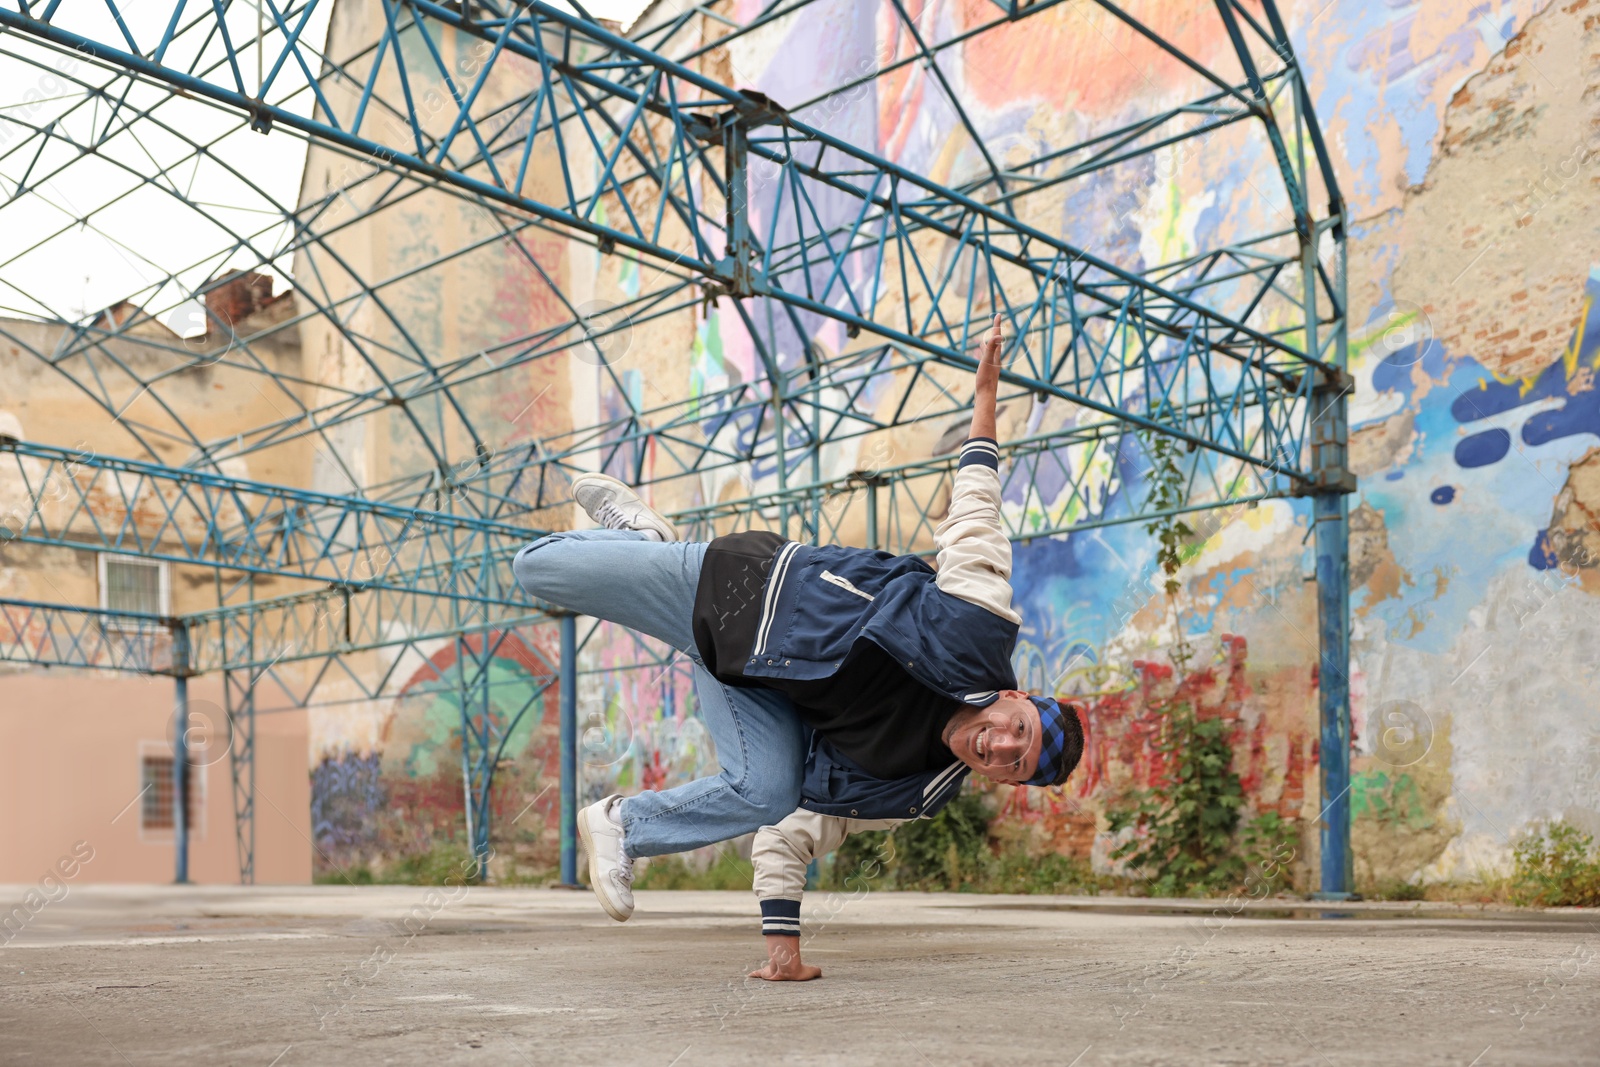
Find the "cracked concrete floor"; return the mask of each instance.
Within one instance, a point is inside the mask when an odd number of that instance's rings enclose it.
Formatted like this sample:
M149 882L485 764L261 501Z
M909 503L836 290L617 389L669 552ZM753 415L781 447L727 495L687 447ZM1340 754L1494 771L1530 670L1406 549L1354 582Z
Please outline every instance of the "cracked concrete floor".
M1215 901L1197 909L1127 900L887 893L808 899L809 960L823 966L826 977L811 984L770 985L742 978L761 953L751 897L733 893L640 893L640 911L623 927L606 920L588 894L542 889L383 887L72 887L65 899L43 906L0 952L0 1063L169 1065L566 1064L840 1063L1273 1064L1570 1064L1600 1062L1600 914L1578 912L1533 914L1403 905L1289 913L1280 901L1232 915ZM29 886L0 887L0 900L23 901Z

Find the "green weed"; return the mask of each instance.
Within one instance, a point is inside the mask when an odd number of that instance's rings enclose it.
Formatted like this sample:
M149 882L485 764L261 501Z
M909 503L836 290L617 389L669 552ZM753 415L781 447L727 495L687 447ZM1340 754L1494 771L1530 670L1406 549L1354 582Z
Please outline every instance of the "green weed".
M1363 897L1370 900L1396 902L1413 902L1427 899L1427 886L1396 879L1380 883L1363 892Z
M371 885L376 882L371 868L364 862L340 870L330 869L315 870L313 874L313 884L344 885Z
M1600 855L1591 836L1563 820L1546 825L1537 824L1514 845L1513 901L1518 904L1544 906L1600 906Z
M1274 891L1292 891L1296 889L1292 860L1297 855L1300 845L1300 827L1295 820L1283 818L1277 811L1269 811L1257 815L1244 827L1239 836L1239 853L1248 871L1262 878L1270 872Z
M1245 864L1235 848L1235 833L1244 799L1239 776L1233 771L1229 724L1218 718L1198 718L1187 701L1173 704L1156 747L1166 758L1170 770L1155 788L1134 790L1123 805L1107 811L1112 832L1134 829L1134 835L1111 854L1114 859L1126 859L1144 879L1152 896L1180 896L1196 892L1219 892L1239 884L1245 873Z
M989 831L992 814L982 793L961 793L934 818L907 822L891 831L861 833L850 836L819 871L819 889L835 891L859 889L866 880L879 889L988 893L1064 894L1095 893L1114 881L1094 874L1087 860L1050 853L1038 855L1019 847L997 850Z

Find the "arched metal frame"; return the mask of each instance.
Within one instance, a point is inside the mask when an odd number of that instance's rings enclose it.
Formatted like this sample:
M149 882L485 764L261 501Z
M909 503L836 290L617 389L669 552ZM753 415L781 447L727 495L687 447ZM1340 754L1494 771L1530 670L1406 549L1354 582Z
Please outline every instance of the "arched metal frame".
M993 18L941 34L889 0L895 53L805 101L775 102L709 76L707 57L822 0L774 0L745 22L709 3L623 36L595 19L534 3L382 0L382 26L344 55L322 46L332 0L127 4L0 0L0 62L46 71L59 93L0 118L0 223L43 204L65 220L22 249L0 249L0 304L56 329L47 335L0 324L0 336L60 372L127 431L130 454L114 456L0 438L0 473L26 486L28 503L4 517L0 538L17 543L114 549L214 570L218 606L174 620L118 618L71 605L6 602L6 660L189 675L220 670L242 730L253 714L257 681L273 679L295 700L277 665L302 660L356 678L343 659L366 650L476 635L478 646L553 617L514 586L507 563L578 470L594 467L681 487L720 469L765 464L776 484L675 512L692 533L759 523L824 541L837 531L842 501L865 500L871 544L904 551L926 542L951 456L830 474L823 449L893 427L945 422L971 404L956 382L992 309L1004 315L1010 340L1001 402L1066 404L1070 419L1002 447L1003 479L1033 500L1038 484L1066 487L1007 519L1021 539L1293 494L1314 497L1322 645L1323 891L1349 892L1347 551L1345 209L1288 32L1272 0L1213 0L1229 62L1205 61L1109 0L1078 4L1193 83L1192 97L1066 144L1004 154L964 106L946 59L957 50L1069 2L997 3ZM1254 137L1286 221L1155 267L1128 268L1037 223L1044 199L1215 137ZM23 268L33 250L157 194L217 233L217 248L198 262L151 267L134 316L69 314L31 297ZM403 305L407 281L493 247L517 249L565 317L482 349L454 351L428 343ZM613 338L712 301L743 325L765 373L693 396L631 396L606 348ZM947 186L830 131L828 118L865 85L921 68L982 161L969 179ZM501 376L574 352L602 369L626 404L623 413L541 436L482 425L473 402ZM472 207L483 224L458 246L383 277L364 277L340 250L341 235L418 196L448 196ZM267 272L293 292L293 314L243 336L209 311L205 345L138 329L152 314L203 300L222 269ZM637 294L598 315L565 292L520 238L541 232L650 268ZM241 136L341 155L348 165L327 193L278 202L236 160ZM213 437L191 426L173 383L202 366L254 387L277 415ZM303 379L274 360L274 338L315 322L363 364L367 385ZM376 482L345 464L339 433L377 417L407 425L416 457ZM321 492L235 477L239 461L277 454L309 441L351 491ZM499 725L465 715L462 746L474 839L487 848L486 804ZM105 201L85 210L51 201L52 183L89 159L118 177ZM1156 497L1140 478L1154 434L1181 441L1182 502ZM235 756L242 873L252 871L250 760ZM562 623L564 738L578 641ZM187 193L202 171L235 198L222 206ZM561 177L542 200L524 191L536 167ZM258 597L257 578L294 578L295 593ZM812 342L825 325L851 339L837 355ZM445 40L472 43L472 70L454 61Z

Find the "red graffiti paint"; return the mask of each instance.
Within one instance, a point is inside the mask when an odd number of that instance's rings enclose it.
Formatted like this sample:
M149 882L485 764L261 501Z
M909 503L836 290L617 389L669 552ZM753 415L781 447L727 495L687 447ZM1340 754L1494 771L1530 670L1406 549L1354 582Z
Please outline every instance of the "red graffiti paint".
M555 674L553 659L525 643L515 632L492 630L485 633L467 634L458 639L447 642L426 661L401 687L398 695L403 696L414 687L426 682L438 680L457 665L462 645L477 657L481 657L486 646L494 657L514 661L536 679L553 681Z
M1201 719L1218 719L1231 726L1235 765L1248 797L1258 797L1266 785L1281 774L1284 788L1275 802L1255 807L1254 811L1276 810L1286 817L1297 816L1305 795L1306 739L1302 730L1290 730L1282 766L1274 766L1270 741L1278 729L1262 708L1251 704L1255 697L1249 674L1248 643L1244 636L1223 634L1215 655L1181 672L1169 662L1135 660L1130 683L1123 688L1078 699L1085 736L1084 758L1068 783L1059 789L977 785L981 788L1005 791L997 816L1037 825L1062 854L1089 856L1096 834L1096 812L1118 801L1128 790L1158 788L1170 771L1169 760L1157 747L1166 719L1176 705L1189 704Z

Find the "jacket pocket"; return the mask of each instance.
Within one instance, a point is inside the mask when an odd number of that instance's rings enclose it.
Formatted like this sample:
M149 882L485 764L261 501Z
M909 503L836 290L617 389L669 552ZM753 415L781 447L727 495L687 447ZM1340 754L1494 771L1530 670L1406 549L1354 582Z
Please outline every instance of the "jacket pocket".
M875 597L853 585L850 581L827 570L823 570L819 575L822 580L856 595L870 602L874 601Z

